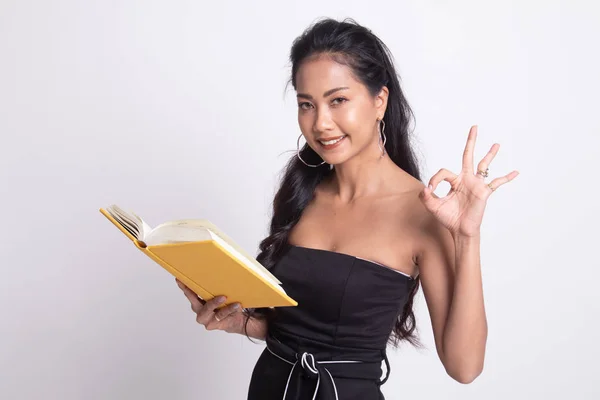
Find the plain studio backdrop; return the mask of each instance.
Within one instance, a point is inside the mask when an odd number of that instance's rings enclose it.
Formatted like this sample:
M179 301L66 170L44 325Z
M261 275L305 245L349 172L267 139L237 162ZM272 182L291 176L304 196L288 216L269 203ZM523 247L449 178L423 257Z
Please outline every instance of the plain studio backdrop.
M417 321L425 349L417 350L407 345L389 352L393 374L383 388L386 399L488 399L599 398L598 256L597 158L600 149L598 40L600 35L598 4L593 1L459 1L217 2L183 1L0 1L0 199L2 212L0 282L0 399L244 399L255 361L265 347L239 335L207 331L195 322L189 303L170 275L140 252L97 211L113 202L142 216L153 226L170 219L209 218L254 255L267 232L272 200L283 165L294 153L299 130L293 87L285 88L289 73L288 53L294 38L319 17L352 18L372 29L392 50L407 98L416 113L413 135L425 182L442 167L458 173L469 128L477 123L476 164L496 141L502 147L490 167L490 179L518 170L520 175L490 196L482 228L482 267L489 332L485 370L470 386L457 383L446 374L436 354L426 305L421 292L416 300ZM443 182L436 194L444 196L450 186Z

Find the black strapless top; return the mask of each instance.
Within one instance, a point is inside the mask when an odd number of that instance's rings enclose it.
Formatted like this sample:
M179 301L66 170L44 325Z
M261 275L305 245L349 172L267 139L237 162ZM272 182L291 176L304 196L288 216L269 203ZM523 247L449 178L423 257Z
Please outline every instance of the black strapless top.
M402 311L414 282L412 277L372 261L341 253L298 246L291 246L271 271L280 280L287 294L299 302L297 307L276 307L274 318L269 325L265 351L255 366L250 387L249 399L350 399L359 398L366 400L383 398L378 388L388 378L390 370L386 355L387 343L397 318ZM348 380L377 381L377 394L367 397L354 387L343 397L344 387L339 382L350 382ZM385 380L381 380L381 361L386 361L387 373ZM279 373L273 370L276 363ZM268 388L263 380L269 380Z

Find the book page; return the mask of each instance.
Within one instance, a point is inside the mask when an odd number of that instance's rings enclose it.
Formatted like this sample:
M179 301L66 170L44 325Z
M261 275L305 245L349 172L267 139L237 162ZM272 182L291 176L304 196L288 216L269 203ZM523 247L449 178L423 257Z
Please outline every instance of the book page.
M118 222L132 235L137 239L141 239L141 231L139 223L135 218L114 204L110 206L105 210Z
M130 213L138 220L140 228L140 240L143 240L152 230L152 229L142 218L137 215L133 213Z
M196 241L211 240L212 236L206 228L187 223L183 221L173 221L169 223L162 224L151 230L146 236L143 241L147 246L162 244L188 242Z

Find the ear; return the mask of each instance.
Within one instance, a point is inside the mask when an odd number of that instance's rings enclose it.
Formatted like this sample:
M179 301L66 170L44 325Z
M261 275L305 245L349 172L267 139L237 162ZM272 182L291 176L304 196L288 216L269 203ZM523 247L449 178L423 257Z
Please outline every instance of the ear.
M384 85L378 94L376 95L375 99L376 115L377 115L379 119L383 119L383 117L387 108L387 104L388 100L389 92L388 88Z

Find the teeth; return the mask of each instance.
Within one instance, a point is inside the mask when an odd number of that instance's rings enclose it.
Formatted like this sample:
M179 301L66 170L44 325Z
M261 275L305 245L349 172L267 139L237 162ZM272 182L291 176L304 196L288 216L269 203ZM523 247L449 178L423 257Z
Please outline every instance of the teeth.
M322 144L327 145L331 145L336 143L342 140L345 136L343 136L338 139L327 141L320 141Z

